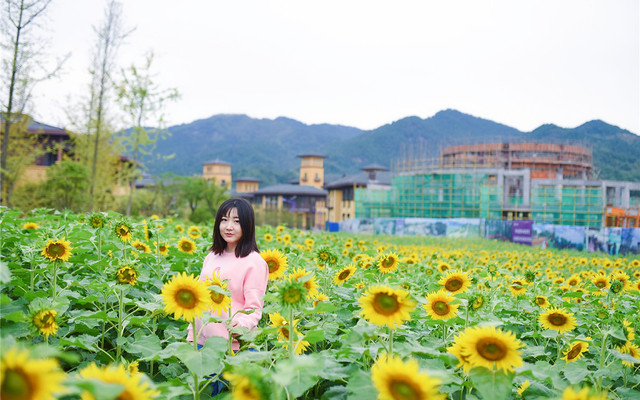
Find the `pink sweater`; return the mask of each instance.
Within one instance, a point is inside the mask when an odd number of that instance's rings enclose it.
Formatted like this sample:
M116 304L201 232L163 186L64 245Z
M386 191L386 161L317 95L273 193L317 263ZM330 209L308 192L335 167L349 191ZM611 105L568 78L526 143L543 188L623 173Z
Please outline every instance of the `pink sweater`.
M232 314L239 310L256 310L252 313L248 314L239 313L234 316L232 322L232 326L242 326L251 330L256 327L262 315L263 300L266 290L268 278L268 266L259 253L253 252L245 257L237 258L233 252L223 252L220 256L210 252L205 258L199 280L203 281L211 278L213 271L217 272L222 280L227 280L227 288L231 293L231 300ZM228 339L228 331L223 323L207 323L203 329L201 319L196 318L195 323L197 331L201 331L197 344L203 345L209 337L218 336ZM187 340L193 341L193 333L192 324L189 323ZM234 340L233 349L238 350L240 345ZM228 313L218 314L222 318L228 318Z

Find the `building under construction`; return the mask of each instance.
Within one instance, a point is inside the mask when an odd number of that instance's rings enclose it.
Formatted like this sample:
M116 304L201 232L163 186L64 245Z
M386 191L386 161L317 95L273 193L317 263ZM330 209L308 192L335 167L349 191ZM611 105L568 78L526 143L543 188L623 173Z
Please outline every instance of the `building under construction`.
M640 183L595 180L591 149L578 145L539 143L486 143L482 144L451 146L444 148L438 158L430 159L410 155L394 164L391 188L387 190L358 189L355 194L356 218L374 218L378 217L525 219L540 223L597 227L606 226L639 227Z

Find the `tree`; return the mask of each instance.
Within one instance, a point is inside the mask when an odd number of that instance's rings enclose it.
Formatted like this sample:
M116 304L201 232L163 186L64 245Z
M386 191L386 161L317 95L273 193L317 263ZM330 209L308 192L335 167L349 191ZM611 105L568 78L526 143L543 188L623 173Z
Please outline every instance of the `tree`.
M2 72L5 76L0 80L6 87L6 98L3 105L2 114L2 121L3 125L0 158L0 194L4 205L11 206L11 193L16 179L10 180L11 176L16 176L16 172L9 169L9 144L15 131L15 138L19 138L25 132L28 125L20 124L24 128L20 133L14 130L11 125L25 121L24 113L31 95L32 91L37 83L50 78L56 74L62 65L63 61L59 61L55 67L48 69L43 61L44 52L47 42L40 38L36 38L32 28L36 27L39 19L45 12L52 0L5 0L0 20L3 39L1 43L2 51Z
M199 201L202 200L204 193L204 187L206 183L206 179L197 175L192 177L184 177L180 186L180 190L181 198L186 201L191 211L192 216L198 206Z
M122 72L123 77L121 84L117 87L118 98L124 111L129 117L131 126L129 132L122 138L127 153L132 155L134 166L144 167L140 162L140 155L150 155L158 140L162 139L170 133L162 128L163 122L162 111L166 101L178 99L178 93L176 89L161 89L152 81L151 68L153 60L153 53L149 53L142 68L132 65L126 70ZM126 215L130 215L136 175L129 177L130 187ZM146 128L144 125L150 123L156 124L157 128Z
M105 140L109 142L110 138L105 134L109 132L109 128L106 122L107 103L113 88L113 83L111 75L115 67L115 60L117 51L122 41L129 33L123 33L121 18L121 5L117 1L112 0L108 5L105 11L105 18L101 26L94 29L98 39L96 50L90 70L92 78L90 89L90 96L87 123L87 133L92 136L93 147L91 161L91 176L90 187L91 209L95 206L95 191L101 146Z
M217 184L214 177L212 180L204 180L202 187L203 191L203 198L207 205L208 209L211 214L212 218L215 218L217 211L219 207L223 202L229 198L229 196L226 187Z

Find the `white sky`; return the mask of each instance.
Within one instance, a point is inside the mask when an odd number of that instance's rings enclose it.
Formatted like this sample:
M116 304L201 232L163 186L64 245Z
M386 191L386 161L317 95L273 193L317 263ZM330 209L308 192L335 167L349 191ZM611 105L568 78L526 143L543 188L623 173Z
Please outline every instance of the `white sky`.
M142 63L145 52L154 51L156 80L163 88L177 88L182 98L166 107L165 116L169 126L224 113L246 114L255 118L289 117L305 123L331 123L371 129L411 115L426 118L447 107L527 131L549 122L569 129L596 118L640 134L640 2L636 0L528 0L410 1L340 0L304 1L125 0L123 6L124 25L136 29L121 47L116 62L122 67ZM72 52L61 78L37 86L35 115L41 122L66 127L64 108L80 102L89 83L88 67L96 41L92 26L98 26L104 18L105 0L54 0L48 12L52 56Z

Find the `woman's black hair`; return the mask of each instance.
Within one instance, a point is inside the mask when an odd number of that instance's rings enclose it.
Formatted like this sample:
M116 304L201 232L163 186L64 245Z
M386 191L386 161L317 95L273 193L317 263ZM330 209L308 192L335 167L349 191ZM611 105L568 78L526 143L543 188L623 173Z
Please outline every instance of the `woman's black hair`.
M259 252L255 237L255 220L253 208L249 202L242 198L231 198L222 203L218 209L215 219L213 231L213 243L209 250L214 253L219 255L223 253L226 248L227 244L220 233L220 223L223 217L227 216L232 208L236 208L242 231L242 235L235 249L235 253L236 257L245 257L253 251Z

